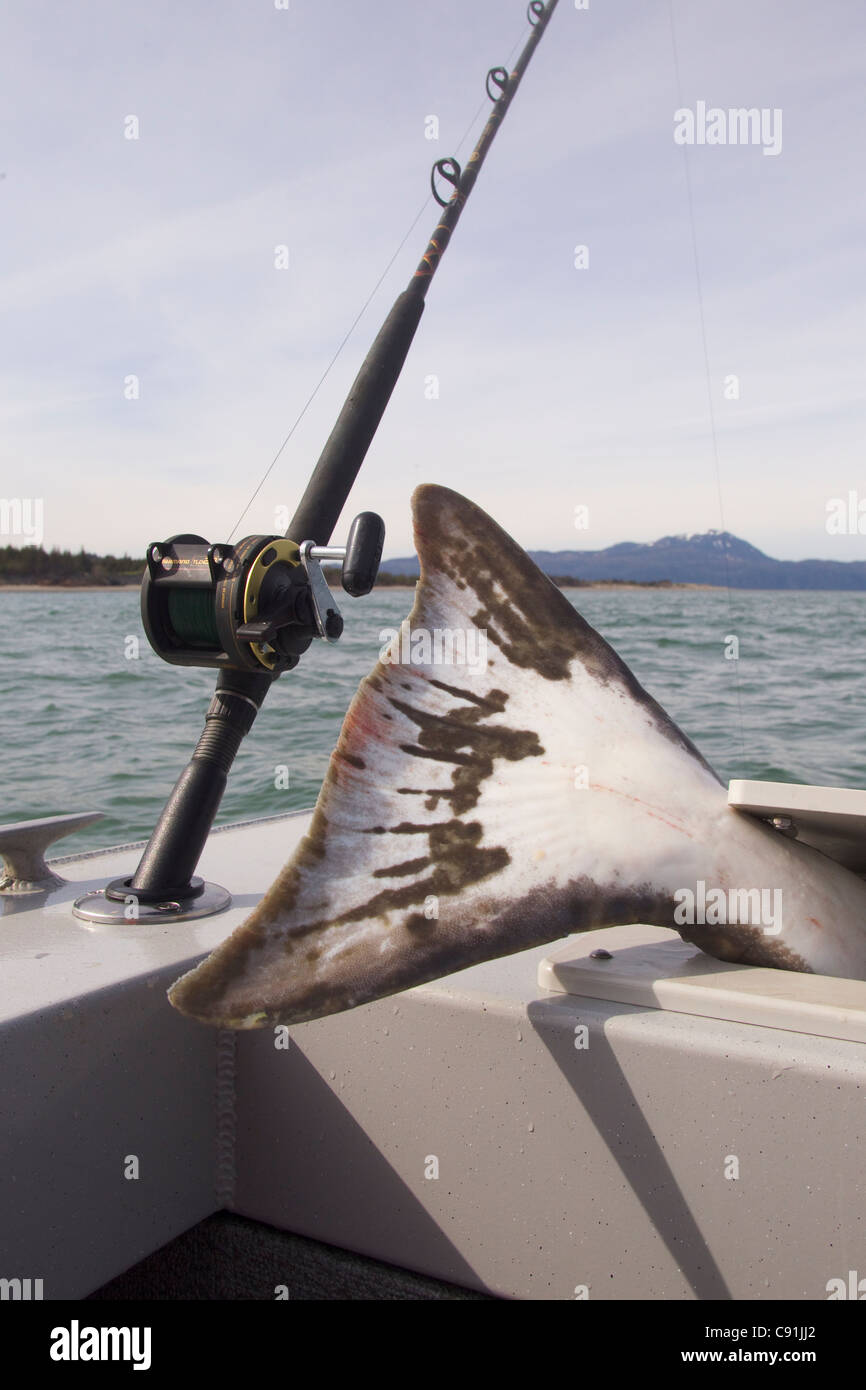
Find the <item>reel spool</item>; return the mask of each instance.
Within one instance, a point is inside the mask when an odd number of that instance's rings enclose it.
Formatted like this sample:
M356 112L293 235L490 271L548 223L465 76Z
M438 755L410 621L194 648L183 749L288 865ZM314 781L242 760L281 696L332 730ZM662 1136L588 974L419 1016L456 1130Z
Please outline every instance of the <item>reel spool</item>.
M345 547L318 546L312 540L298 544L281 536L248 536L236 545L209 542L198 535L182 534L149 546L141 594L142 621L150 644L159 656L171 664L266 672L276 676L293 667L316 636L335 643L343 631L343 620L320 567L320 560L342 560L341 585L352 597L367 595L375 583L384 540L384 521L373 512L364 512L353 521Z

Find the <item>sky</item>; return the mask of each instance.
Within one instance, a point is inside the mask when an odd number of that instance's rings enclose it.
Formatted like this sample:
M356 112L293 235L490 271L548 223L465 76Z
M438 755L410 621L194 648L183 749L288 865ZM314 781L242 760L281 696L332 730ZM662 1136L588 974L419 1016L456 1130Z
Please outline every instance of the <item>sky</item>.
M853 492L866 503L864 372L866 365L866 108L866 10L860 0L587 0L560 0L435 277L409 359L333 540L366 508L385 516L387 556L411 553L410 492L421 481L452 486L483 506L527 548L574 549L726 528L779 558L864 559L864 535L827 532L828 504ZM235 535L276 531L279 508L292 512L370 341L419 259L437 217L428 182L434 159L467 156L486 116L485 72L514 58L528 31L523 0L275 0L102 0L48 7L7 0L0 36L0 498L41 503L43 544L141 556L147 543L183 531L226 540L340 343L418 214L422 215ZM678 143L674 133L700 105L763 110L767 137L741 143ZM29 542L7 507L7 543Z

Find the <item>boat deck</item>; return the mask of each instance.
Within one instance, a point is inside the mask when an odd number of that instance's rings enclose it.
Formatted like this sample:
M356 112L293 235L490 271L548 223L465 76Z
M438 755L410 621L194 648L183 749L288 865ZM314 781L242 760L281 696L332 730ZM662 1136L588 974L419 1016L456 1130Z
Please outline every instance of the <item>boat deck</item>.
M723 967L699 955L691 966L675 933L613 927L604 936L612 969L591 957L587 935L495 960L360 1008L289 1029L288 1049L267 1029L235 1034L202 1027L174 1013L164 995L169 985L245 919L287 859L309 823L305 813L216 830L205 848L200 871L235 895L228 912L186 923L93 927L72 916L72 899L135 867L138 845L52 861L68 882L47 895L1 899L0 1027L6 1083L0 1109L0 1277L44 1280L44 1298L268 1298L283 1284L290 1298L727 1299L824 1299L828 1282L859 1268L866 1228L866 1126L866 983L771 971L763 989L751 967Z
M489 1301L493 1296L434 1279L270 1227L224 1211L213 1215L87 1297L92 1300L275 1300L279 1288L282 1297L293 1300L442 1301L471 1300Z

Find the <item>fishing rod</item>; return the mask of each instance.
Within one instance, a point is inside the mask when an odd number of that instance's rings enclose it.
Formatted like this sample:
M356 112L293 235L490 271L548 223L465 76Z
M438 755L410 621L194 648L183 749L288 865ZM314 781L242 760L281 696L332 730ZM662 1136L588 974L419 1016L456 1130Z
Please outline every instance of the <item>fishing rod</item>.
M352 597L368 594L375 583L384 542L384 521L372 511L354 519L344 548L328 544L396 384L424 310L426 295L487 154L559 0L530 0L526 13L531 32L511 72L500 66L489 69L485 85L493 108L465 168L453 157L437 160L431 172L431 190L442 212L407 288L398 296L362 364L284 536L252 535L235 544L209 543L201 536L186 533L149 546L141 594L142 623L154 652L171 664L217 668L217 685L198 745L171 793L133 875L111 881L103 892L76 901L74 912L87 920L109 922L136 919L169 921L207 915L229 906L231 894L193 874L222 798L231 765L274 680L295 666L314 639L338 642L344 622L321 569L321 560L340 560L342 586ZM440 183L453 190L445 198Z

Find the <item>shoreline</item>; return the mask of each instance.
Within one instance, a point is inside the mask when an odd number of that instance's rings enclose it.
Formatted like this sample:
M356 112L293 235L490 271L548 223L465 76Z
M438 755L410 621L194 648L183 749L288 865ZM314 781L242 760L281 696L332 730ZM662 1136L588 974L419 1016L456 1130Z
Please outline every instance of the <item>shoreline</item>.
M630 590L666 592L687 590L696 591L739 593L863 593L861 589L811 589L799 590L783 588L750 588L687 582L665 583L630 581L613 582L609 581L591 581L581 585L555 586L563 591L575 592L590 591L617 591ZM75 593L140 592L140 583L110 585L73 585L15 584L0 581L0 593L27 593L54 594ZM413 592L417 583L374 586L373 594L380 594L392 590L398 592ZM339 585L330 585L337 592L342 592Z
M131 592L138 591L141 587L140 583L111 585L83 585L17 584L0 582L0 592L16 592L59 594L70 592Z
M63 585L17 584L0 582L0 592L41 593L56 595L72 593L139 592L141 583L109 585ZM694 583L673 583L669 584L645 583L634 581L611 582L607 581L593 581L577 586L556 586L571 590L623 590L628 589L668 591L673 590L723 590L725 586ZM413 591L418 585L406 584L375 585L372 593L383 593L389 591ZM340 585L332 586L335 591L340 592Z

